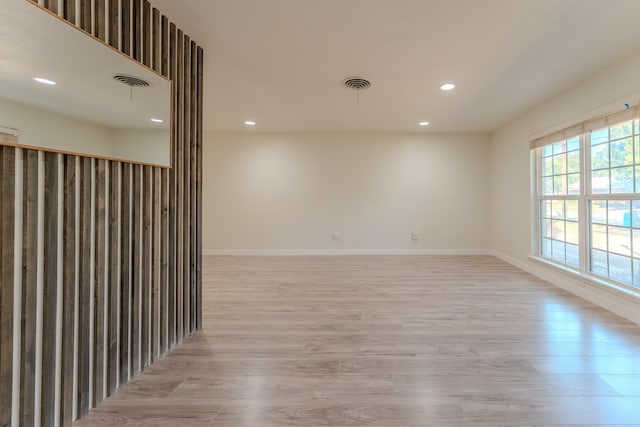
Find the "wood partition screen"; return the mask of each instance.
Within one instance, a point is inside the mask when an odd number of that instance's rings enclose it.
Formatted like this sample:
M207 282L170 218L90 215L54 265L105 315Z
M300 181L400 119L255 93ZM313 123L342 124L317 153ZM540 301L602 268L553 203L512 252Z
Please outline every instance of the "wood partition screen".
M146 0L32 0L173 81L173 168L168 169L144 165L19 148L0 146L0 367L0 426L69 426L201 326L201 258L202 94L203 50Z

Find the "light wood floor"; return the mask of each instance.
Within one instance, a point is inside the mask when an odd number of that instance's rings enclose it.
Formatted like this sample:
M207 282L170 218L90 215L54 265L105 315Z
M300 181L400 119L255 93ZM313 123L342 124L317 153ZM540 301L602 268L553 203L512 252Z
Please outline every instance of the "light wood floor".
M394 257L205 257L204 304L205 328L98 407L74 426L301 426L405 426L640 425L640 327L607 312L492 257L424 257L402 256Z

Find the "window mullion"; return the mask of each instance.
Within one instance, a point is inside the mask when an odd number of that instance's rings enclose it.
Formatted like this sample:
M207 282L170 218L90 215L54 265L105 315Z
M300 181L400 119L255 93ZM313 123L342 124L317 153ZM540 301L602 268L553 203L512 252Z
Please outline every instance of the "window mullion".
M581 177L581 185L580 196L578 206L579 212L578 216L579 226L579 240L580 272L587 272L589 268L590 256L589 252L590 242L590 238L588 229L589 201L589 196L591 189L591 171L590 146L590 136L588 133L580 136L580 158L581 164L580 169Z

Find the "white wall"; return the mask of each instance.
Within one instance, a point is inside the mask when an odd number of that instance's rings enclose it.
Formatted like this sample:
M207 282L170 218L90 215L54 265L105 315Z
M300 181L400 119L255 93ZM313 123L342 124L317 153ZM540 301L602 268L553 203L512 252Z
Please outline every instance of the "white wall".
M244 133L205 133L203 161L204 184L203 205L203 246L207 253L246 253L250 252L295 253L394 253L439 251L460 252L487 251L490 246L490 155L488 135L470 134L358 134L354 133L264 134L248 131ZM418 242L411 240L411 233L418 233ZM339 239L332 239L333 232L341 234Z
M532 138L597 115L622 109L625 103L638 104L640 97L640 51L603 70L564 93L538 107L494 133L491 141L492 185L492 247L502 257L569 290L606 307L640 323L640 306L628 297L592 285L583 281L578 281L528 258L531 248L530 154L528 144Z

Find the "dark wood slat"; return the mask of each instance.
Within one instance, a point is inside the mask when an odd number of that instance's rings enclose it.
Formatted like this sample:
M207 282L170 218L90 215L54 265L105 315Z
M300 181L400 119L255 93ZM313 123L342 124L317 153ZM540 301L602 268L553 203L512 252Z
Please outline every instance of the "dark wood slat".
M196 165L197 173L196 179L197 195L196 194L197 205L196 209L197 213L196 225L197 229L196 235L197 241L197 265L196 269L197 279L197 301L196 305L197 319L197 329L202 329L202 185L203 181L202 160L202 154L203 148L202 144L203 136L202 132L203 124L203 70L204 52L202 48L198 46L197 51L197 60L198 64L197 69L197 110L196 139L197 161Z
M73 410L72 404L74 349L74 345L76 270L76 186L76 156L64 155L64 196L63 229L63 311L61 369L61 426L66 427L71 425Z
M91 30L92 25L91 18L91 10L92 0L79 0L80 18L79 26L85 31L91 33L92 29Z
M119 323L118 319L119 313L120 300L119 290L121 282L121 276L117 273L120 266L120 236L119 232L120 214L120 205L119 190L121 187L120 178L121 164L118 162L110 162L109 187L109 246L109 303L108 326L108 360L107 364L108 374L108 395L112 395L116 390L118 382L118 345Z
M190 303L190 332L196 331L197 315L197 212L197 138L196 129L198 112L197 107L197 55L196 44L192 39L190 49L190 54L191 58L190 63L190 106L190 175L189 179L190 185L189 208L190 218L189 222L190 242L189 248L190 252Z
M161 16L159 10L155 8L152 8L152 23L153 31L151 39L152 63L151 68L155 71L161 73L161 57L163 36L162 31L161 20Z
M93 387L94 407L104 400L104 349L105 327L104 317L105 311L105 290L107 269L105 255L106 213L105 209L106 187L106 165L104 159L95 160L97 164L95 180L95 192L94 249L95 253L94 272L94 327L93 334L94 338L93 361Z
M142 7L142 61L145 66L151 67L152 49L151 50L152 42L151 14L151 8L150 4L148 0L143 0Z
M152 286L151 304L152 309L151 318L151 362L153 363L160 356L160 335L161 331L160 318L160 267L161 233L161 168L152 168L153 187L152 210L152 254L151 258Z
M161 65L160 71L163 76L168 77L170 72L169 61L171 49L173 50L174 42L170 43L170 37L169 22L167 16L161 16L161 30L162 34L161 39ZM175 26L172 26L174 35L175 33Z
M58 192L59 173L58 162L58 153L44 153L44 222L44 227L43 294L43 334L42 357L42 383L41 418L42 425L54 425L54 401L46 396L54 396L55 390L56 334L58 279L58 207L59 203Z
M128 383L130 376L131 343L130 339L131 317L131 244L132 237L131 230L131 211L132 207L131 176L132 165L127 163L122 165L121 210L121 283L120 297L121 299L120 328L120 385Z
M169 347L170 340L169 317L169 300L174 301L170 295L169 286L169 242L170 238L169 219L169 170L165 168L161 170L161 224L160 237L161 241L160 248L160 320L161 324L160 345L160 354L166 353Z
M119 0L108 0L109 15L108 32L108 41L111 46L119 50L120 46L119 39L120 35L119 26L119 4Z
M141 252L141 298L141 370L150 364L150 347L151 343L150 330L151 332L150 322L152 310L151 299L151 283L152 279L151 270L151 258L152 254L151 245L152 232L151 223L151 203L153 195L151 180L151 166L141 166L142 190L142 207Z
M20 391L21 425L29 426L34 424L35 373L36 319L36 304L37 256L38 192L38 152L34 150L23 150L23 206L22 283L21 331L22 335L21 346L21 352Z
M143 39L142 30L143 32L142 23L142 7L141 0L131 0L132 4L132 40L133 44L132 49L132 56L136 61L142 62L142 37Z
M177 336L176 338L178 342L182 341L184 334L184 310L185 306L184 291L184 254L185 250L184 241L184 197L185 193L184 176L184 122L185 118L184 89L184 35L182 30L177 30L177 59L178 64L177 77L177 108L178 114L175 127L176 126L178 133L178 137L176 141L177 147L177 154L174 168L177 178L177 194L176 198L177 220L177 270L176 278L177 284Z
M63 0L63 12L62 14L63 18L70 22L74 24L76 23L76 5L75 0Z
M44 7L52 12L57 14L58 12L58 0L44 0Z
M131 54L131 43L132 39L131 20L131 0L121 0L121 13L120 28L121 40L120 49L123 53L127 54Z
M77 362L78 370L77 374L78 380L77 394L78 416L87 415L91 405L89 384L92 373L89 366L90 354L89 342L91 332L90 328L91 282L91 254L92 250L91 241L91 229L92 225L91 210L91 202L92 198L91 183L93 173L92 166L92 158L80 158L80 205L79 228L80 232L79 239L79 288L78 349Z
M183 226L181 230L183 237L183 313L183 333L186 337L191 331L191 267L191 196L191 128L190 123L192 115L191 94L191 45L190 38L184 35L183 58L183 82L182 86L183 122L183 196L181 199L183 206Z
M93 34L99 39L106 42L106 33L107 35L106 26L106 0L94 0L94 11L93 15L94 19L94 29Z
M176 26L170 23L169 36L169 50L170 54L169 63L169 73L170 78L173 82L173 104L172 153L173 168L169 172L169 240L168 244L169 254L168 265L169 279L169 294L168 329L169 327L168 347L171 348L177 340L177 297L178 293L177 282L177 230L179 226L177 219L177 173L178 127L178 103L176 78L177 74L177 41Z
M13 310L14 288L14 244L15 234L14 230L15 222L15 147L0 147L0 195L2 202L0 206L0 261L0 312L0 365L0 426L9 426L11 422L12 382L13 364Z
M142 166L137 164L133 166L133 181L132 204L133 219L132 224L132 253L131 260L132 269L131 308L131 360L130 375L135 376L140 372L141 340L141 327L142 313L141 309L142 285L141 281L142 277L142 255L141 257L142 243L141 227L142 217L141 195L142 187L141 180L142 174L141 172Z

